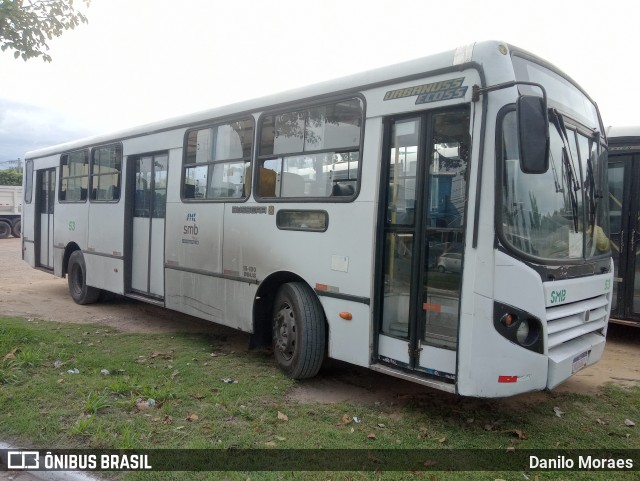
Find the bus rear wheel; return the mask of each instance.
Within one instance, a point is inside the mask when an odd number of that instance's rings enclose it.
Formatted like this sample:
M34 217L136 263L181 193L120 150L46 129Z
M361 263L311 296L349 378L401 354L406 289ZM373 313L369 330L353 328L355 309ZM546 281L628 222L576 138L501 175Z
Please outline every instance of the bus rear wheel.
M90 304L96 302L100 294L101 290L97 288L86 285L86 266L82 251L76 250L70 255L67 276L69 289L71 296L76 303L81 305Z
M322 308L317 298L311 289L304 283L293 282L282 285L276 294L273 313L273 348L276 361L281 370L294 379L302 379L315 376L321 367L324 357L326 340L325 321Z

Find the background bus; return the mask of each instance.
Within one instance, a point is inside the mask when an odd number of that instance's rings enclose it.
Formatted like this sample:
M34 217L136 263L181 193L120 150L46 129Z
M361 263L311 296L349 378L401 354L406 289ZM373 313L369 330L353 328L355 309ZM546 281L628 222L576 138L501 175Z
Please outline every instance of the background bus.
M609 202L611 225L612 252L615 268L611 318L612 322L640 326L640 242L640 127L608 127L609 159Z
M294 379L314 376L327 356L458 394L491 397L552 388L602 355L609 311L612 271L608 244L599 250L591 232L607 232L607 206L594 195L603 190L605 148L598 110L586 93L557 68L524 51L500 42L486 42L293 91L28 153L26 157L23 256L30 265L68 278L70 293L78 304L94 303L103 289L249 332L254 346L271 345L280 368Z

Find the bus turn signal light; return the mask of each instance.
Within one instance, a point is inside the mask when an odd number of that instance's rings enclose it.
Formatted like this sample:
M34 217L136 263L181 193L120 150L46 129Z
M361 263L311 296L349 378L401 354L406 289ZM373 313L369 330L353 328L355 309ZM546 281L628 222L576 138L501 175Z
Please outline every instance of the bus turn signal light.
M353 317L351 313L346 311L344 311L339 313L339 316L343 319L348 321L352 320Z
M513 315L514 314L507 313L502 316L501 321L505 326L509 327L513 325L517 319L517 316Z

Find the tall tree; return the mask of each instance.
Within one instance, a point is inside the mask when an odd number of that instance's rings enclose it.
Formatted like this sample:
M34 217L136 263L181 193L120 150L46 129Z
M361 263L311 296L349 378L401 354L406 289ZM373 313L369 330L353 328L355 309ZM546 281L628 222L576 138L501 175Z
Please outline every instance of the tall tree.
M41 56L44 61L51 62L52 57L45 52L49 50L48 41L59 36L66 30L73 29L81 23L88 23L87 17L74 7L74 0L0 0L0 51L14 50L14 58L22 57L25 61L31 58ZM91 0L80 0L88 7Z

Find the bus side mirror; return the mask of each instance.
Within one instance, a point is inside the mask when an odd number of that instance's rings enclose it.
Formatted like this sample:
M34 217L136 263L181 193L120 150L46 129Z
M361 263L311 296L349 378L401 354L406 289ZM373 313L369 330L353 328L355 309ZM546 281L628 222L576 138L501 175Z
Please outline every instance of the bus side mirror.
M549 167L549 126L546 102L542 97L527 95L523 95L518 98L516 110L517 114L520 160L520 167L522 172L530 174L541 174L546 173Z

